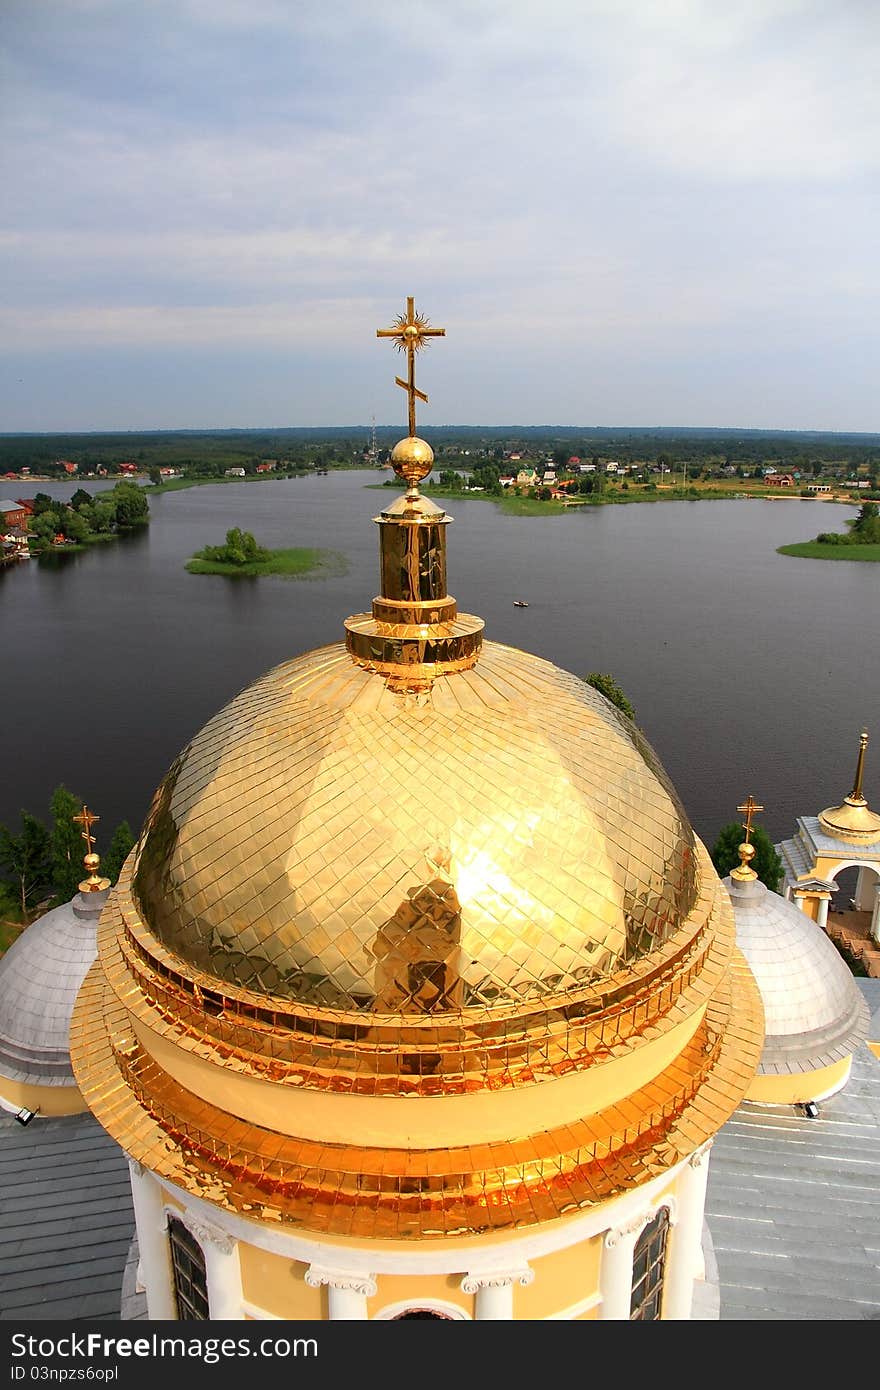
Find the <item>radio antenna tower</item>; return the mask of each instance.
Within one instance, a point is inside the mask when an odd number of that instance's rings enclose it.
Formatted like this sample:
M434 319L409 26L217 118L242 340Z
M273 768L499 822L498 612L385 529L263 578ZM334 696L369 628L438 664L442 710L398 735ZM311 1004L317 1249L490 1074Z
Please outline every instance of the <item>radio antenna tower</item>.
M376 420L374 414L372 418L371 443L370 448L370 459L374 466L376 465L378 456L376 432Z

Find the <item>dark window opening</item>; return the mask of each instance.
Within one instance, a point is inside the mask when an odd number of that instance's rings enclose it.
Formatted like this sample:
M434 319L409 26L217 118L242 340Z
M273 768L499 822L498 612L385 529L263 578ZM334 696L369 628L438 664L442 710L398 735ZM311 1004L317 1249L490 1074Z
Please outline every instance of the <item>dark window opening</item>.
M183 1223L174 1217L168 1217L168 1230L173 1272L174 1290L179 1320L209 1320L209 1307L204 1253L196 1239Z
M641 1233L634 1249L630 1320L659 1320L661 1316L662 1294L669 1221L668 1208L662 1207Z

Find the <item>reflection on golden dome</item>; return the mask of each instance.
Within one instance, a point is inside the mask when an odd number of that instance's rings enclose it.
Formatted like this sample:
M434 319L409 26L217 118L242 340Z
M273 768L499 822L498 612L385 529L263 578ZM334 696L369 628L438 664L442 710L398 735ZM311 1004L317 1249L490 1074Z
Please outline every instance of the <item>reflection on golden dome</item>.
M211 721L174 765L156 795L135 865L134 895L145 925L172 951L207 973L243 988L313 1005L386 1013L485 1008L564 996L613 973L667 940L687 919L696 897L694 837L674 792L642 736L586 684L536 657L487 643L478 666L415 695L391 691L337 646L311 653L268 672Z

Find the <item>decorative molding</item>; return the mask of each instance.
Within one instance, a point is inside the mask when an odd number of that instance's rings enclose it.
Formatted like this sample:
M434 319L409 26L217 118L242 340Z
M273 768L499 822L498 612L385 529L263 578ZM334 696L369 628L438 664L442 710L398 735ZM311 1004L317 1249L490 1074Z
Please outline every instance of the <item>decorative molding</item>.
M522 1287L527 1287L534 1281L535 1271L526 1265L514 1269L477 1272L472 1271L463 1277L460 1286L464 1294L473 1295L486 1288L507 1288L517 1283Z
M713 1142L710 1140L694 1152L688 1160L688 1164L692 1169L696 1169L702 1166L708 1159Z
M615 1249L621 1241L630 1236L637 1236L651 1218L651 1213L643 1212L626 1224L611 1229L606 1232L604 1239L604 1244L607 1249Z
M147 1170L144 1167L139 1161L133 1158L129 1157L128 1161L129 1165L130 1173L134 1175L138 1178L142 1178Z
M326 1285L334 1289L354 1292L366 1297L374 1297L378 1291L376 1280L372 1275L336 1270L312 1264L305 1273L305 1281L310 1287L319 1288Z
M637 1238L646 1225L655 1218L662 1209L667 1209L669 1226L674 1227L678 1221L678 1205L675 1195L667 1194L652 1208L643 1212L626 1224L611 1229L606 1232L604 1239L605 1248L613 1250L625 1239L633 1236Z
M197 1240L207 1255L207 1246L211 1246L226 1255L231 1255L236 1248L237 1240L221 1228L186 1210L181 1211L166 1207L166 1218L172 1216L180 1220Z

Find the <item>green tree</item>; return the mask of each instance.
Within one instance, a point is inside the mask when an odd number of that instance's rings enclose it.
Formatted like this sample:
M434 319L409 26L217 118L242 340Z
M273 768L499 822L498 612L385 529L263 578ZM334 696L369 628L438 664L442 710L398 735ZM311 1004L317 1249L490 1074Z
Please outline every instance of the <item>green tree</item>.
M148 469L148 474L151 484L157 486L161 484L161 473L159 467L154 465Z
M75 510L79 511L82 506L92 502L92 495L88 493L85 489L78 488L71 497L70 504Z
M767 832L760 826L752 826L751 841L755 849L755 854L751 864L759 879L772 891L776 891L782 871L782 863ZM739 848L745 841L745 830L740 822L730 822L723 827L711 851L712 861L719 875L724 878L740 863Z
M634 708L612 675L593 671L584 678L585 683L595 689L619 709L626 717L635 722L636 716Z
M51 829L52 880L55 893L61 902L66 902L76 894L80 880L84 877L83 860L85 845L79 827L72 818L81 812L82 802L62 784L55 788L50 801Z
M28 910L36 904L49 887L52 875L52 858L49 832L44 824L22 809L21 816L21 831L17 836L12 834L5 825L0 825L0 867L8 873L14 883L23 918L27 916Z
M115 505L116 525L124 530L145 524L149 518L149 506L147 497L139 485L128 480L116 484L107 497Z
M124 819L116 828L111 839L107 852L103 859L101 867L101 873L110 879L111 885L116 883L124 863L135 843L135 839L128 822Z
M859 544L880 542L880 510L877 503L872 501L867 501L861 505L858 516L852 526L852 535L857 538Z
M90 532L87 522L79 512L67 509L60 522L60 528L68 539L77 543L83 543L88 537Z

